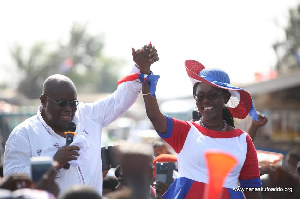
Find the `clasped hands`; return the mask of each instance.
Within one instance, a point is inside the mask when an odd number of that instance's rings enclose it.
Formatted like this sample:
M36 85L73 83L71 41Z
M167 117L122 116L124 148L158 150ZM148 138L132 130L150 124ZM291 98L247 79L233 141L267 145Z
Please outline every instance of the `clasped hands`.
M157 51L154 46L153 47L151 43L148 45L146 45L140 49L136 50L133 48L132 47L132 52L133 60L138 66L140 68L140 72L144 74L150 74L150 66L155 62L159 60L159 58L157 52Z

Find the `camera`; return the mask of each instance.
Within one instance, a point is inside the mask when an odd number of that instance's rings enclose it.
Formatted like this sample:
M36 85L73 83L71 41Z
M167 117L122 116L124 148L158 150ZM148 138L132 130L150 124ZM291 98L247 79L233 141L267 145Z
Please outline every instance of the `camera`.
M31 163L31 177L34 183L38 182L47 171L51 168L53 161L51 157L45 156L38 156L36 157L32 157L30 161Z
M172 162L157 162L156 165L156 180L162 182L166 184L171 185L173 181L173 171L175 167L175 164Z
M117 167L119 163L117 159L116 146L109 146L106 148L107 147L102 147L101 150L102 166L102 170L106 170L110 169L110 165L112 169Z

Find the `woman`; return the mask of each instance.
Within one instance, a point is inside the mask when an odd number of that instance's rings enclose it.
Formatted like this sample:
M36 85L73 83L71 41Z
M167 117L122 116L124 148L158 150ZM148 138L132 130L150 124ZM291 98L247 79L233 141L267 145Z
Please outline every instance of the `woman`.
M158 133L178 154L178 165L180 178L175 180L163 197L172 199L177 198L203 198L203 192L205 185L208 181L208 174L204 157L204 151L211 149L218 149L233 155L238 161L238 163L225 180L223 187L223 193L222 198L244 198L243 192L232 190L240 185L242 187L261 187L259 171L256 151L253 144L250 136L242 130L234 128L233 117L243 119L249 114L254 120L258 119L250 94L246 91L240 88L231 86L228 75L224 71L217 69L206 69L199 62L191 60L187 60L185 64L187 72L193 83L193 92L197 107L202 116L198 124L197 123L178 120L170 117L161 113L156 99L153 93L153 82L149 81L152 75L149 69L144 77L145 82L142 89L147 115ZM260 192L249 192L245 191L244 193L247 199L257 199L261 198ZM133 58L137 64L140 57L133 50ZM143 49L150 49L149 46Z

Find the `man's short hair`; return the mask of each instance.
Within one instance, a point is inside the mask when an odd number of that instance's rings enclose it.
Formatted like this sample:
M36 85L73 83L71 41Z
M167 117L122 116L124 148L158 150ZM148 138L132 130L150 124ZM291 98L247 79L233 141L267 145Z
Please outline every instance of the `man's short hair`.
M118 184L118 179L116 177L112 176L106 176L103 180L103 189L109 189L113 191L117 190L115 189Z
M59 74L55 74L50 76L44 81L43 86L42 93L45 93L48 89L52 89L56 87L61 85L62 83L66 83L71 86L76 90L76 88L72 80L68 77L64 75Z
M60 198L61 199L97 199L102 199L102 198L98 192L93 188L88 186L80 185L74 185L72 186L64 192Z

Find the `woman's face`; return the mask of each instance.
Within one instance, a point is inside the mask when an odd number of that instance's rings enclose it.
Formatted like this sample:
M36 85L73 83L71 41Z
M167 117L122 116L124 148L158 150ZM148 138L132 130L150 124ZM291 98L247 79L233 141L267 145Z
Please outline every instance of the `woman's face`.
M223 94L222 89L217 88L203 82L200 82L197 87L196 90L196 98L195 96L197 106L199 111L203 117L203 119L208 121L223 120L222 116L224 104L225 102Z

